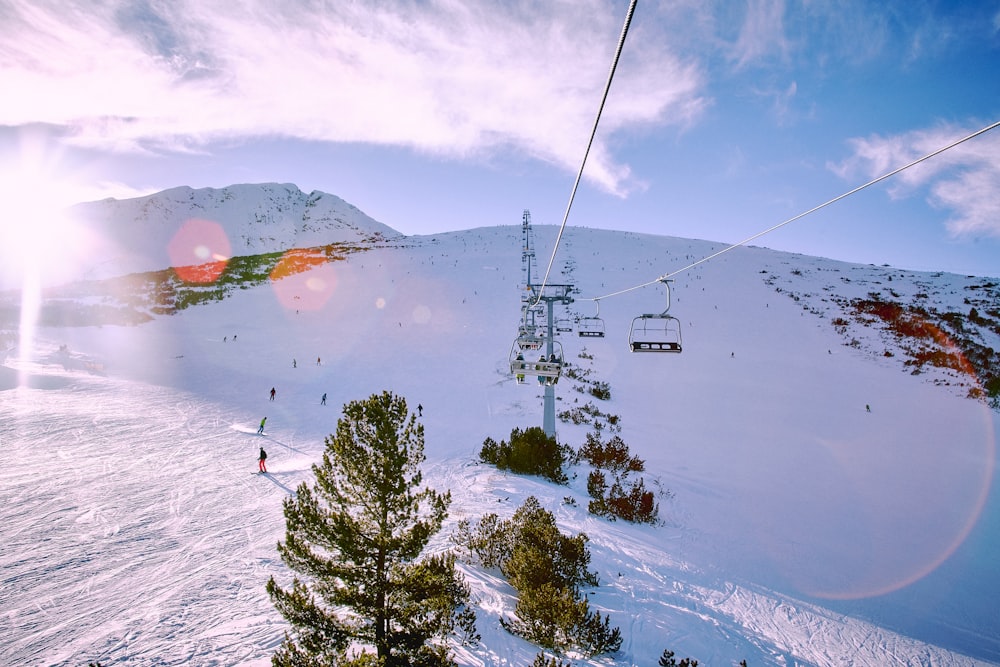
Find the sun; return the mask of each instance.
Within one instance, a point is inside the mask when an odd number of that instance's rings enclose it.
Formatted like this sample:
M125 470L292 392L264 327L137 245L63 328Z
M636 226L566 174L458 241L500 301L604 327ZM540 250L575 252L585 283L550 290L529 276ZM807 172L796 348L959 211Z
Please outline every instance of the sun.
M0 165L0 213L2 220L0 227L0 289L19 289L33 282L43 285L57 284L71 278L79 257L87 252L86 236L83 229L68 217L68 207L78 201L73 198L81 189L58 173L41 165L23 160L17 163Z
M48 151L44 143L25 142L20 153L11 159L0 162L0 290L19 292L19 358L23 361L30 361L35 355L35 335L42 304L42 291L45 286L61 284L73 278L79 261L89 250L84 231L68 217L67 210L81 190L62 170L59 151Z

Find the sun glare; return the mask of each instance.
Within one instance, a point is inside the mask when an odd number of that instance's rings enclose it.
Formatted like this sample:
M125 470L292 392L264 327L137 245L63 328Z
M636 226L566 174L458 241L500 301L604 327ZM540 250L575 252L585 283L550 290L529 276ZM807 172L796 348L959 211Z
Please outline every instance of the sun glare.
M73 202L68 199L69 191L58 182L32 174L0 169L0 199L3 203L4 218L0 238L0 255L2 259L4 288L19 288L25 279L37 280L45 284L51 284L72 276L74 260L83 249L83 237L64 211Z
M74 202L75 186L61 175L43 151L25 151L16 161L0 165L0 199L3 215L0 225L0 290L20 290L19 356L23 361L32 358L34 335L41 307L42 288L71 279L78 259L86 250L85 238L81 231L66 215L66 209Z

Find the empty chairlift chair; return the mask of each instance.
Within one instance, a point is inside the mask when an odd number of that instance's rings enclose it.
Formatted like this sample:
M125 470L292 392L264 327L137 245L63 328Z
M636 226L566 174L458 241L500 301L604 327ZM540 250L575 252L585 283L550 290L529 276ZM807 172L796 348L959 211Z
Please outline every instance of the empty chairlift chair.
M667 313L671 304L668 280L661 280L666 287L667 306L663 312L658 314L645 314L638 316L633 319L629 334L629 344L632 352L657 352L680 353L682 349L682 341L680 321Z
M605 337L605 327L604 322L599 315L599 301L595 300L597 304L597 315L590 317L582 317L577 320L577 331L579 337L597 337L601 338Z

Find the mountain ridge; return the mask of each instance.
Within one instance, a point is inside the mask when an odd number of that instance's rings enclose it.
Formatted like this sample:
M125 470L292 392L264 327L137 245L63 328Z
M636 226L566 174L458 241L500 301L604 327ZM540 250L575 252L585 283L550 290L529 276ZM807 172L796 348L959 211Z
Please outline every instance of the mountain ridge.
M78 204L70 208L69 215L86 230L94 245L79 273L80 279L100 279L179 266L195 265L216 259L281 251L292 248L365 241L374 237L393 238L401 236L396 230L375 220L341 198L321 191L304 192L292 183L234 184L223 188L195 188L179 186L141 197L126 199L108 199Z

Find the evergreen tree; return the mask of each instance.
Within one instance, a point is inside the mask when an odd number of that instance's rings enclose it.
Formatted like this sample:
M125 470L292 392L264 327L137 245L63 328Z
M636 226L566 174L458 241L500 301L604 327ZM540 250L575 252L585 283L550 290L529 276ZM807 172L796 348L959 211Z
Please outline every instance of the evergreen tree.
M404 399L385 392L346 404L334 434L326 437L322 465L314 465L315 484L302 483L293 497L285 498L286 537L277 547L283 562L297 574L290 589L281 588L272 577L266 586L273 603L293 628L271 661L275 667L378 664L382 667L453 665L446 639L460 626L468 637L474 637L474 615L467 606L469 591L455 568L454 557L445 555L417 560L430 538L441 529L450 501L450 492L442 494L428 488L420 489L422 475L419 466L424 460L423 428L408 411ZM374 648L375 653L348 658L348 650L361 647Z

